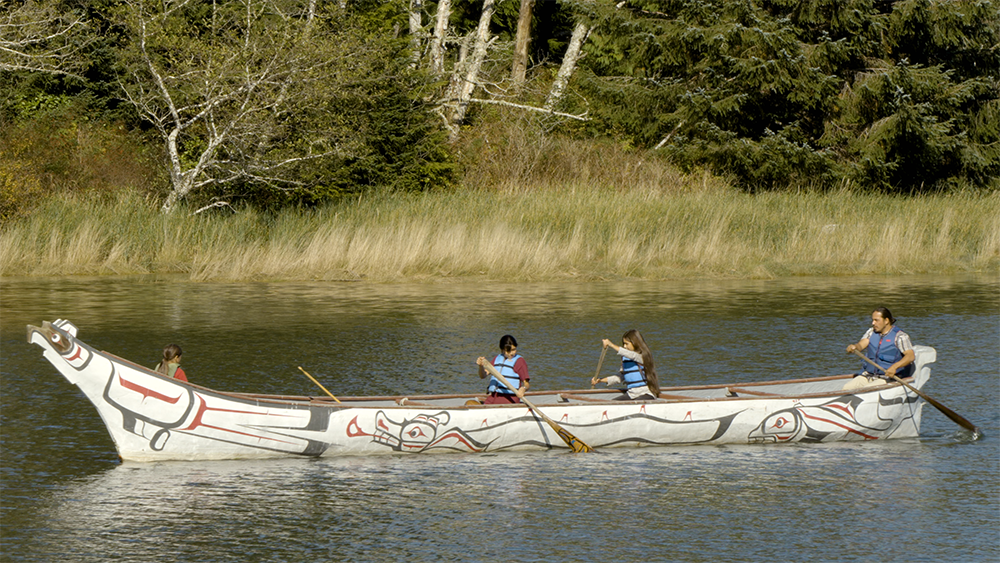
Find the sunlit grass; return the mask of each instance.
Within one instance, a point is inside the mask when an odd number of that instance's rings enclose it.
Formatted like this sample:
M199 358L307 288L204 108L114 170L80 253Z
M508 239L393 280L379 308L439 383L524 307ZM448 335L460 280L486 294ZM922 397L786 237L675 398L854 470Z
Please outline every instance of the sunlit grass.
M796 275L943 273L997 271L1000 264L1000 194L903 197L841 193L774 193L752 196L716 184L687 189L626 191L607 188L563 188L367 196L314 210L288 210L272 215L248 209L215 211L193 216L184 210L164 217L152 203L132 194L110 203L67 197L50 200L28 217L3 225L0 241L0 274L7 276L156 273L185 273L195 280L253 280L260 279L397 281L472 277L499 280L722 278L762 278Z
M610 141L585 141L549 134L544 125L516 113L484 121L466 131L455 151L462 163L461 188L422 194L374 194L344 200L315 209L287 209L273 215L250 208L215 208L197 215L184 208L167 217L158 212L159 202L128 190L130 185L146 185L144 193L155 194L155 170L141 173L142 158L120 159L128 165L120 175L113 166L91 175L66 164L62 190L35 182L20 190L17 211L0 228L0 276L181 273L195 280L431 280L455 278L506 280L722 278L765 278L796 275L825 275L996 272L1000 269L1000 194L987 192L903 197L851 192L780 191L750 195L731 188L724 180L710 174L684 174L653 152L634 150ZM13 167L9 178L32 180L32 174ZM44 144L37 142L14 155L32 154ZM63 162L47 152L34 160Z
M13 217L0 224L0 276L24 276L180 273L197 280L428 280L458 278L506 280L721 278L767 278L780 276L984 272L1000 272L1000 195L967 193L902 197L851 192L780 191L748 196L709 174L684 175L654 152L631 149L611 141L586 141L550 134L544 123L515 112L477 121L454 149L461 163L463 188L419 194L373 194L344 200L315 209L287 209L274 215L249 208L217 208L195 215L183 208L165 217L153 195L161 175L141 149L128 153L135 138L120 130L85 127L60 137L73 141L53 144L47 140L61 126L8 128L19 141L0 150L7 174L0 173L0 217ZM60 171L44 182L38 170L42 164Z

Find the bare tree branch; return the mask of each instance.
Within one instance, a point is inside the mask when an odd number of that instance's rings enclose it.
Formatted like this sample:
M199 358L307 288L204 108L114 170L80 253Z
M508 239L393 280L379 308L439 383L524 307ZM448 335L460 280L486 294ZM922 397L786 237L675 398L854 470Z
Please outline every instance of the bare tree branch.
M87 26L82 17L60 12L54 4L45 2L27 1L13 8L7 7L0 16L0 71L26 71L78 77L77 71L79 66L78 53L94 38L86 36Z
M177 32L189 24L185 10L193 0L123 0L128 12L125 23L135 41L129 70L120 80L125 96L162 136L169 163L172 187L161 208L167 213L193 192L204 188L240 181L294 190L308 187L295 167L305 162L350 154L352 144L339 141L356 133L347 122L340 129L306 130L293 125L303 112L320 112L339 83L362 75L368 80L380 80L364 70L364 51L377 49L345 36L326 36L330 29L318 27L315 2L304 5L294 0L236 0L211 5L211 16L198 33ZM278 147L291 135L306 135L298 148Z
M530 111L548 114L580 121L587 121L591 120L585 114L581 115L577 115L554 111L550 109L536 107L534 106L519 104L502 100L492 99L478 99L474 98L469 100L471 102L486 104L500 105Z
M227 207L234 213L236 213L236 210L232 208L231 204L229 202L221 201L217 201L213 203L202 207L195 211L190 214L192 216L197 215L209 209L219 207Z

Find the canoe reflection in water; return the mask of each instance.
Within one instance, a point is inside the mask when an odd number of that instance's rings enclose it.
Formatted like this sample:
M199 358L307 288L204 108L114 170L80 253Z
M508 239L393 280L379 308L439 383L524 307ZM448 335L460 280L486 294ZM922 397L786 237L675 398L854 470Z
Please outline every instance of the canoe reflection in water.
M217 391L167 377L109 353L95 350L77 338L78 328L66 319L27 328L28 341L41 347L45 358L69 381L78 386L98 410L123 461L244 459L290 456L331 456L463 452L488 452L569 448L553 429L524 404L481 405L469 400L476 395L435 395L408 397L320 397L265 395ZM774 443L851 441L912 437L919 434L922 400L899 383L851 391L841 389L850 374L805 379L664 388L656 401L613 401L620 393L614 390L528 391L532 403L544 414L594 448L705 444ZM932 347L916 346L916 369L907 382L918 390L926 383L937 354Z

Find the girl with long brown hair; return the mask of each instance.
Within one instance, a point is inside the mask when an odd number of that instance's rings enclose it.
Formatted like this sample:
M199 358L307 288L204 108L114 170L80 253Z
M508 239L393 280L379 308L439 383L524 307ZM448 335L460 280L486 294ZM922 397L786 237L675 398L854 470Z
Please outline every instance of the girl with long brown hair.
M652 355L639 330L631 329L622 336L622 345L619 347L607 339L602 339L603 347L613 347L617 353L622 356L622 367L620 371L620 375L603 378L593 377L592 384L603 382L608 385L625 384L624 395L616 400L654 400L659 397L660 389Z
M179 345L171 344L164 348L162 361L156 367L156 371L163 375L183 381L187 381L186 375L184 371L180 366L182 351Z

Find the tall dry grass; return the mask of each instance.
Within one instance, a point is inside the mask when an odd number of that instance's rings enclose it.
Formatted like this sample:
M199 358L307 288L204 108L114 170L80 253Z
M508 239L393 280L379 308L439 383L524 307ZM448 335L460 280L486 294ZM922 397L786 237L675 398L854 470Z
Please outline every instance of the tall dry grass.
M729 189L711 177L682 177L668 189L621 189L576 185L545 189L469 190L446 193L371 195L312 210L286 210L274 216L249 209L191 216L184 212L166 216L156 212L156 204L133 194L105 202L70 196L50 200L29 216L0 227L0 276L149 273L185 273L195 280L358 280L391 281L473 277L503 280L718 278L762 278L795 275L818 275L992 272L1000 270L1000 193L899 197L850 193L777 193L749 195Z

